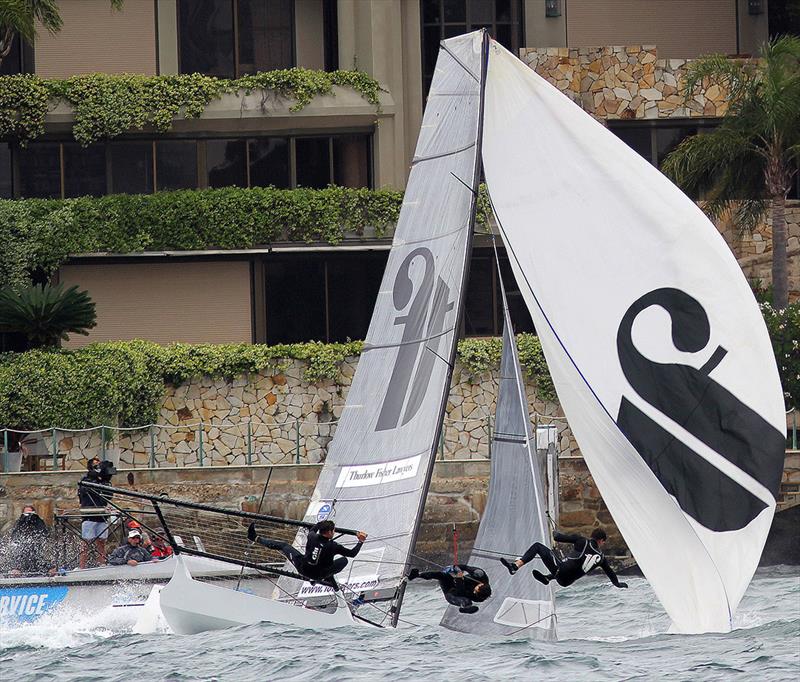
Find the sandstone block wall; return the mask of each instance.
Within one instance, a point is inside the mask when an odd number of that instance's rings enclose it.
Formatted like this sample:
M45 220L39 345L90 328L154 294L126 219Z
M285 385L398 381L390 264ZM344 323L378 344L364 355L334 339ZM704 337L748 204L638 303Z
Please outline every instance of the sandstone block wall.
M201 468L184 468L120 471L113 481L117 487L130 488L126 477L133 475L133 488L141 492L159 494L237 509L256 511L269 470L274 469L262 511L267 514L301 519L319 474L320 464ZM454 522L458 532L459 556L464 559L472 548L480 519L486 507L490 462L484 459L440 461L436 463L415 552L420 557L442 564L452 562ZM41 516L51 525L56 511L77 508L76 486L82 474L76 471L11 474L0 474L0 533L7 531L20 514L25 503L33 503ZM562 495L570 504L562 515L561 526L569 532L590 532L601 520L611 535L614 554L624 555L626 551L592 484L585 467L570 460L561 476ZM584 499L587 503L586 511L575 507ZM526 529L519 529L524 539ZM511 551L524 551L524 546Z
M687 102L680 91L689 59L658 59L656 47L647 45L614 46L570 48L522 48L521 59L595 117L601 119L645 119L699 117L720 117L726 110L725 93L715 86L702 89Z
M158 467L239 466L250 464L318 463L324 460L338 423L359 358L349 358L342 364L340 380L311 384L303 379L304 363L293 360L282 373L244 375L231 380L201 376L178 386L167 386L159 410L159 426L132 430L107 430L107 441L104 449L100 430L79 432L57 431L56 440L60 465L67 469L84 469L88 458L105 455L120 466L137 468ZM489 454L489 439L498 385L498 369L475 377L459 364L455 369L445 416L443 437L437 456L441 459L486 458ZM557 450L564 454L576 454L580 451L558 405L538 399L535 383L529 380L527 389L532 420L557 425ZM48 432L40 435L43 452L52 452L52 434Z

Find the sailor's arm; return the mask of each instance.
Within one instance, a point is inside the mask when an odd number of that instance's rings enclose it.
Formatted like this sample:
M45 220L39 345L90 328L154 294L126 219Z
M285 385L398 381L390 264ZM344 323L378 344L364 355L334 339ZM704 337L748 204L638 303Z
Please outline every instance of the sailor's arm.
M358 542L354 547L348 548L336 543L336 553L351 558L355 557L360 551L368 535L362 531L358 531L357 536Z
M558 530L554 530L553 537L556 542L569 543L573 544L585 539L581 535L577 534L568 534L562 533Z
M628 587L627 583L621 582L618 579L615 573L608 563L607 559L604 557L599 565L603 570L606 574L611 582L618 588L626 588Z

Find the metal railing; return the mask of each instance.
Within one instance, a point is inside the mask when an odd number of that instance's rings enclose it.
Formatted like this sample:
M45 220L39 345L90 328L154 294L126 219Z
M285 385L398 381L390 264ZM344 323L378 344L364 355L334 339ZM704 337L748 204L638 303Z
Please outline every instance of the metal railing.
M235 423L207 422L202 421L183 424L150 424L139 427L100 426L86 429L54 428L28 431L2 428L2 471L22 471L84 469L87 460L95 457L110 461L122 468L195 467L266 464L314 463L324 461L338 424L338 420L318 421L296 418L277 422L268 417L247 419ZM491 457L493 419L490 414L462 419L445 418L437 451L437 459L485 459ZM540 426L546 423L558 424L558 438L567 425L564 419L533 415L534 432L540 432Z

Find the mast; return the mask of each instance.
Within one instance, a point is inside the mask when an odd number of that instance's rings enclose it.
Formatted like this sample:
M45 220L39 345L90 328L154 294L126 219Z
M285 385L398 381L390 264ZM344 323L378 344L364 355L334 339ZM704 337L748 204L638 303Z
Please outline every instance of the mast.
M468 238L460 290L463 291L468 281L480 181L481 162L481 151L483 128L485 89L490 39L488 33L482 28L480 90L480 97L477 132L475 143L476 153L473 174L470 185L472 192L472 197ZM435 454L442 433L443 423L457 350L457 337L463 318L465 303L465 296L461 294L455 322L454 339L449 353L447 377L442 395L439 411L438 427L431 445L429 466L426 476L424 488L411 538L411 551L408 555L404 569L404 574L408 573L410 561L420 528L428 491L436 460ZM396 599L392 609L392 627L397 625L407 584L404 580L399 586ZM448 49L442 44L441 49Z

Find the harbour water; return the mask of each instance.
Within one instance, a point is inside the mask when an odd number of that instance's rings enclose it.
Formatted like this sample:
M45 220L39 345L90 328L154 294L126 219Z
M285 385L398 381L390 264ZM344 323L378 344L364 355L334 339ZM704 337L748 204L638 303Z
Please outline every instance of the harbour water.
M795 566L759 570L736 615L736 628L731 634L691 636L666 634L669 622L645 579L628 577L629 590L616 590L601 576L593 576L557 593L559 641L554 643L533 642L524 631L510 637L489 639L447 631L437 625L445 604L438 590L429 585L411 584L402 614L403 621L397 630L361 627L324 632L283 628L262 624L191 636L165 634L138 635L121 631L102 613L64 616L38 624L0 630L0 679L17 681L162 680L315 680L507 680L757 680L761 682L797 679L800 674L800 573ZM363 615L381 616L367 605Z

